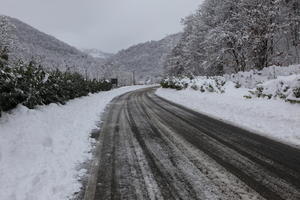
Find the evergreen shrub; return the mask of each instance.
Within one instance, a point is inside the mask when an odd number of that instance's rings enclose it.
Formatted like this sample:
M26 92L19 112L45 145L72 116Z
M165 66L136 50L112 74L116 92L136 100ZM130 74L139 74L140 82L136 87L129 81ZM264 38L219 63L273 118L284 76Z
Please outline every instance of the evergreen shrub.
M59 103L63 104L68 100L83 96L86 96L90 93L95 93L101 91L107 91L112 88L112 84L108 81L86 80L81 74L73 72L62 72L58 70L54 71L46 71L40 66L33 62L26 64L20 63L12 67L7 64L8 58L4 51L0 51L0 112L8 111L14 108L19 104L21 104L29 108L33 108L38 105L47 105L51 103Z

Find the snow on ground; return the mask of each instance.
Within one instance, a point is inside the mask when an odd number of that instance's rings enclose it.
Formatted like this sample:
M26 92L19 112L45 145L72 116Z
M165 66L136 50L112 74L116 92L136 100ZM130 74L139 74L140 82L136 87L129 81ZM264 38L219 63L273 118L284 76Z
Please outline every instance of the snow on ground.
M65 200L80 189L81 185L78 181L78 177L86 172L82 170L78 170L78 166L91 156L91 140L89 136L93 128L97 128L97 124L100 120L100 116L106 106L113 98L126 92L141 88L146 86L136 86L132 87L125 87L106 92L102 92L70 101L65 105L52 104L47 106L42 106L30 111L27 107L20 106L9 113L5 113L0 119L0 200Z
M235 89L235 84L228 81L224 87L226 92L222 94L196 91L189 87L189 88L177 91L172 89L163 89L161 88L157 90L156 94L166 99L194 110L242 127L268 137L290 144L300 146L300 104L291 104L280 100L260 98L245 99L243 96L249 94L248 89L244 88Z
M252 70L243 72L239 72L235 74L228 74L224 75L224 77L227 81L231 81L236 83L240 83L243 87L252 88L253 88L258 84L266 81L269 80L275 79L280 76L288 76L298 74L300 74L300 65L293 65L289 66L272 66L264 68L260 71L256 70Z

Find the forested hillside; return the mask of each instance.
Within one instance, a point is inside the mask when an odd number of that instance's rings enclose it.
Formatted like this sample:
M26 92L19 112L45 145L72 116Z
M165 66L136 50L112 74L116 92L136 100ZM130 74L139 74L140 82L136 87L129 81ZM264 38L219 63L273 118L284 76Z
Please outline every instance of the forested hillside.
M286 66L292 64L300 63L300 4L299 0L267 0L263 1L259 0L205 0L195 13L185 18L183 22L185 27L183 35L180 41L168 57L165 68L169 75L186 75L190 74L197 75L216 75L253 69L261 69L265 67L273 65Z
M10 63L14 63L20 60L27 63L33 60L37 63L42 65L45 69L49 70L58 69L62 71L66 71L77 72L91 78L102 78L104 72L101 66L104 62L104 59L98 58L94 58L59 40L51 36L41 32L30 26L16 19L6 16L0 15L0 46L4 46L8 48Z
M75 48L64 43L51 36L42 33L18 20L4 16L0 16L0 118L2 112L8 111L20 104L34 109L37 105L47 105L51 103L59 103L63 104L71 99L106 90L110 90L112 86L110 82L104 80L104 72L102 67L103 59L97 59L81 52Z
M160 81L163 75L164 71L163 67L167 56L176 45L181 37L181 33L177 34L171 35L159 41L151 41L133 46L125 50L123 50L111 57L104 67L109 74L107 76L113 76L121 78L124 84L131 82L134 75L136 83L143 83L145 82L152 83Z

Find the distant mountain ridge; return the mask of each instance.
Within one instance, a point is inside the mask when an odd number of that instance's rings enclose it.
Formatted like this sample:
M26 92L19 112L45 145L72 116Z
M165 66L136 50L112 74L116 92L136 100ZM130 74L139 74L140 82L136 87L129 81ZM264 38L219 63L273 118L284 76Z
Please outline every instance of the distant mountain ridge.
M161 80L164 74L164 65L166 58L177 44L181 37L181 33L170 35L158 41L151 41L134 45L127 49L119 51L117 54L109 54L96 49L87 49L79 50L61 41L50 35L44 33L17 19L11 17L0 15L0 47L4 43L9 43L9 52L10 62L15 62L20 59L25 62L33 60L47 69L52 70L58 69L62 71L71 71L78 72L90 78L118 78L123 85L129 85L133 83L155 83Z
M109 58L105 66L108 72L110 71L113 75L121 77L123 72L127 72L127 76L134 78L137 83L156 83L160 81L164 74L164 65L166 58L179 41L181 37L181 32L176 34L170 35L158 41L151 41L143 43L138 44L121 51Z
M81 49L81 51L95 58L106 59L107 59L114 55L115 54L109 53L107 53L97 49Z
M30 62L28 61L34 60L40 64L45 68L50 70L57 69L64 71L68 70L81 73L82 74L87 75L91 78L99 78L103 77L104 71L102 66L106 59L100 58L95 58L59 40L54 37L44 33L17 19L8 16L0 15L0 20L1 24L0 29L3 29L9 27L7 31L5 30L1 30L2 33L8 32L6 36L8 40L12 40L9 43L10 58L12 62L21 59L25 62Z

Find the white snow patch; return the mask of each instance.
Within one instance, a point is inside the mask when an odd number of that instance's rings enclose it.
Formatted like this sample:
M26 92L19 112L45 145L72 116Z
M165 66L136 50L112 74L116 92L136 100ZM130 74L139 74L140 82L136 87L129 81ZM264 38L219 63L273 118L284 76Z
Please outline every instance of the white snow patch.
M200 91L196 91L190 88L178 91L170 89L158 89L156 94L166 99L194 110L231 123L248 129L254 131L259 134L290 144L298 146L300 145L300 104L293 104L287 103L281 100L275 100L273 99L269 100L261 98L246 99L242 97L248 94L248 89L244 88L236 89L231 81L225 84L226 92L222 94L214 93L201 93Z
M226 81L230 81L241 84L243 87L250 88L254 88L258 85L257 84L265 82L269 80L276 79L280 76L288 76L298 74L300 74L300 65L292 65L288 66L272 66L264 68L260 71L256 70L252 70L244 72L239 72L235 74L227 75L229 74L223 75L226 80Z
M114 97L130 91L145 87L146 86L135 86L131 87L125 87L72 100L65 105L52 104L47 106L41 106L36 109L30 110L23 106L19 106L10 113L4 113L0 120L0 200L62 200L67 199L80 190L81 185L77 179L87 172L84 170L77 169L79 164L91 157L91 139L88 137L93 128L97 128L97 124L100 120L100 116L106 106Z

